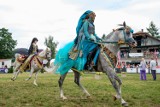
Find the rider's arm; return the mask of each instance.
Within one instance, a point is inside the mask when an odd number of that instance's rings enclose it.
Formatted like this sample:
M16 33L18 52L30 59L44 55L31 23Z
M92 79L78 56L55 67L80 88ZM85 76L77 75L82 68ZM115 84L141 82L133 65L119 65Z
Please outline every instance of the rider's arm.
M88 40L89 38L90 40L90 34L89 36L88 27L89 23L86 19L83 25L84 34Z
M103 39L99 38L94 32L94 36L96 37L96 41L97 39L98 41Z

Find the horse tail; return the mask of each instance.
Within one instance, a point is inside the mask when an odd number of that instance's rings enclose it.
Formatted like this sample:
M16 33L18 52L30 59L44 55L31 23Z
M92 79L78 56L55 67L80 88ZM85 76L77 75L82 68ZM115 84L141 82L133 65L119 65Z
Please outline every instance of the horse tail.
M15 53L15 60L13 64L13 67L16 67L16 61L19 59L17 58L21 55L19 53Z
M15 59L17 59L20 55L21 54L17 53L15 55Z

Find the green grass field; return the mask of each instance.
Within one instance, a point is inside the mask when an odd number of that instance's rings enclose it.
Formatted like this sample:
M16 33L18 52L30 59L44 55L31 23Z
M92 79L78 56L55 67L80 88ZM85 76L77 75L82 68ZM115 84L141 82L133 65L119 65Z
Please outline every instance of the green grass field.
M73 73L69 73L65 80L63 87L64 88L64 92L65 96L69 99L63 101L59 96L59 90L58 83L59 75L46 73L39 73L37 82L39 86L37 87L33 85L33 77L30 81L26 81L24 80L28 77L29 73L23 73L18 76L18 77L16 81L11 81L12 74L0 74L0 107L121 107L120 101L113 101L113 97L112 97L115 93L115 91L112 86L105 74L101 74L101 79L96 80L95 78L95 74L86 74L82 75L81 82L85 87L91 95L91 98L87 99L83 94L81 91L73 81ZM157 81L153 81L152 78L151 74L147 74L147 81L140 81L139 78L139 74L127 74L127 77L123 77L122 78L120 74L118 74L122 80L123 81L122 90L122 95L124 99L128 102L129 106L130 107L160 107L160 74L157 75Z

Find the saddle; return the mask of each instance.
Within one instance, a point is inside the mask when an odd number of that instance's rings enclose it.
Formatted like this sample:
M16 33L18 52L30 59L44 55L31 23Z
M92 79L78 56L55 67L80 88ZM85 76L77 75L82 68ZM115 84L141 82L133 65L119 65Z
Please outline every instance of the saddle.
M18 62L24 63L25 61L28 57L27 55L20 55L17 59Z
M17 59L17 61L21 63L20 69L22 70L20 71L26 71L24 70L30 69L30 64L32 60L33 60L35 55L34 55L28 59L29 56L24 55L20 55Z

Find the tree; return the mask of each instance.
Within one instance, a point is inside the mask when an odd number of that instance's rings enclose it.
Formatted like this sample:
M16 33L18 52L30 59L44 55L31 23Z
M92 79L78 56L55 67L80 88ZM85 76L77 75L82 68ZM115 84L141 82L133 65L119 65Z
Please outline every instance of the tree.
M154 21L151 21L149 27L150 28L146 28L149 34L150 34L154 37L157 37L159 35L158 30L158 29L154 23L152 22Z
M45 40L44 44L51 49L52 54L52 58L56 57L55 56L56 50L58 43L59 42L54 42L54 38L51 36L47 37L49 38L45 38Z
M8 32L8 29L3 28L1 29L0 30L0 58L4 58L4 59L8 58L12 58L13 56L14 51L13 53L13 51L16 45L17 45L17 41L12 39L12 33Z

